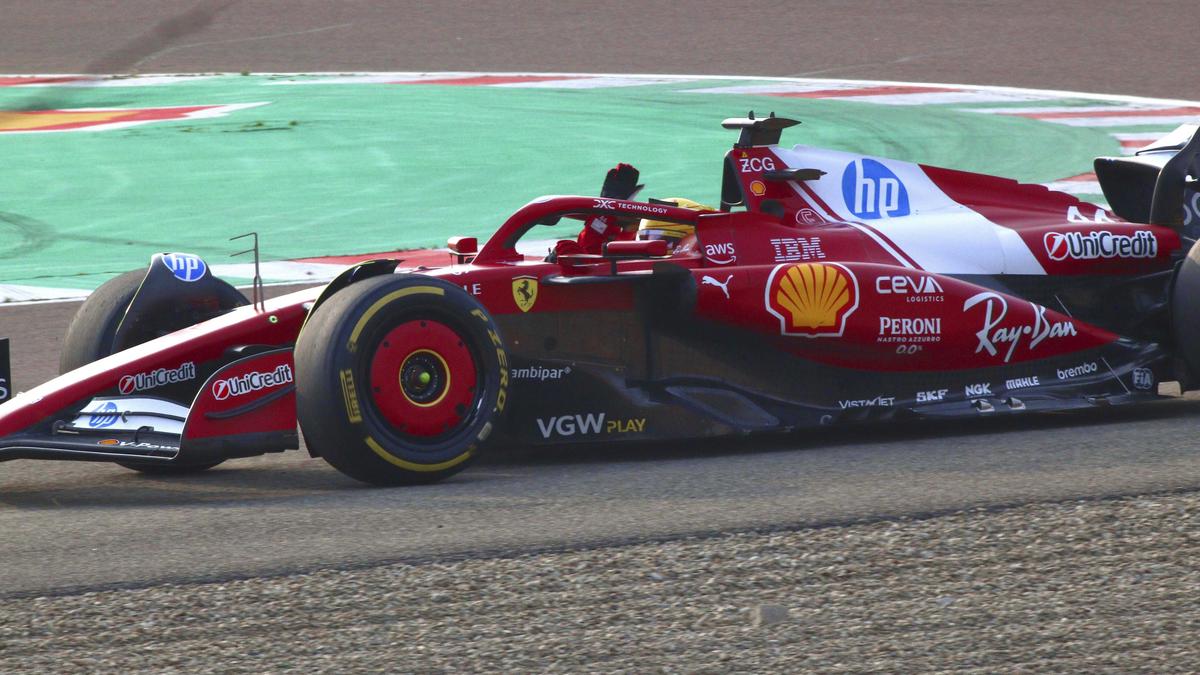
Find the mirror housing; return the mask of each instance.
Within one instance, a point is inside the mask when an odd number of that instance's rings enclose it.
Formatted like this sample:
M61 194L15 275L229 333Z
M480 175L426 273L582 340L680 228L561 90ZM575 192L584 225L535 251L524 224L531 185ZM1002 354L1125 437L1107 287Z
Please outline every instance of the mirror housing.
M455 236L448 239L447 246L451 252L460 255L475 255L478 251L478 243L476 237Z
M458 264L464 263L477 254L478 250L477 238L473 237L456 236L448 239L447 246L453 256Z
M668 248L666 240L636 240L614 241L605 243L602 249L604 258L628 258L661 257L668 255Z

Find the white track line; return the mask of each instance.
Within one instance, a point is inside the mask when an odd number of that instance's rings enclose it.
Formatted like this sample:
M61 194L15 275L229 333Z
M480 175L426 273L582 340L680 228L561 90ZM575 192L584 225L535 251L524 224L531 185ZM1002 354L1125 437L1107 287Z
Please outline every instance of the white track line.
M988 85L972 85L953 83L882 80L854 80L826 78L774 77L741 75L644 74L634 75L615 73L553 72L517 71L511 72L473 72L437 73L430 71L311 71L307 72L264 72L251 74L264 77L339 76L350 77L461 76L526 76L642 78L706 81L725 80L808 83L832 85L850 83L873 86L918 86L951 88L965 90L1030 95L1040 98L1077 98L1101 101L1150 105L1200 105L1200 101L1179 99L1171 99L1062 90L1048 90L1020 87ZM150 73L138 77L175 77L229 75L240 75L240 73ZM86 75L75 73L62 74L38 74L2 75L6 77L77 77Z

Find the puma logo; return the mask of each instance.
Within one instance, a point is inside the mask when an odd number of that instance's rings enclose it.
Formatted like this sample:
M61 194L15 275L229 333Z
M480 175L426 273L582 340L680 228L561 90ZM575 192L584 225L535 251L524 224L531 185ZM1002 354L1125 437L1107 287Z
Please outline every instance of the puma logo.
M702 285L711 285L720 288L727 299L730 299L730 295L728 287L733 275L729 274L724 282L720 282L710 276L706 275L702 277Z

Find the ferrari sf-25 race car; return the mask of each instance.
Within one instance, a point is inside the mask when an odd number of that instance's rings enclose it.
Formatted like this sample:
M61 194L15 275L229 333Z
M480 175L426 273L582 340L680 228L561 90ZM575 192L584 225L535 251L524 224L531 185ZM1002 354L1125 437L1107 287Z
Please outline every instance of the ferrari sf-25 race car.
M155 254L148 269L130 272L103 285L83 304L65 336L60 376L0 405L0 458L109 460L144 472L200 471L226 460L298 447L297 423L309 451L354 478L377 484L431 482L457 473L493 441L526 445L692 438L914 417L979 417L1151 400L1164 380L1200 387L1200 277L1197 125L1186 125L1131 157L1098 158L1094 166L1111 211L1043 187L990 176L778 142L793 119L751 116L723 122L740 136L724 161L719 208L694 210L669 201L560 196L538 198L518 210L480 247L473 238L452 238L444 267L410 267L388 258L352 265L327 285L252 304L192 254ZM528 232L595 217L659 220L691 232L673 250L662 240L610 241L600 253L525 254L517 245ZM7 356L0 354L0 384L10 387Z

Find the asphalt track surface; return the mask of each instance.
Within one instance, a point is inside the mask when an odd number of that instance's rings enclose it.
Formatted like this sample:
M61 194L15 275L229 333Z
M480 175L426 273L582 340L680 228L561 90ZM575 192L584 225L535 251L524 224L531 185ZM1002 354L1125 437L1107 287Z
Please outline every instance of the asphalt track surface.
M110 465L21 461L0 466L0 596L193 579L221 579L337 566L594 545L744 529L781 529L1047 500L1200 488L1195 436L1200 401L1182 400L1148 406L959 423L818 432L789 438L708 444L567 449L486 462L439 486L388 490L364 488L302 452L236 461L198 477L150 479ZM88 3L9 0L0 23L0 72L443 70L641 72L819 76L1010 85L1192 99L1200 97L1190 64L1192 35L1178 27L1195 19L1189 3L1057 2L896 2L726 3L611 2L600 5L546 2L483 2L405 7L398 3L296 1L201 3L126 0ZM43 344L44 352L15 354L15 378L24 388L54 375L60 338L77 304L48 304L0 309L0 331L21 344Z

